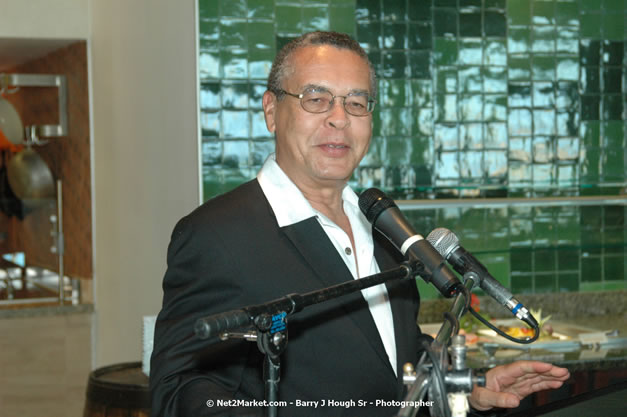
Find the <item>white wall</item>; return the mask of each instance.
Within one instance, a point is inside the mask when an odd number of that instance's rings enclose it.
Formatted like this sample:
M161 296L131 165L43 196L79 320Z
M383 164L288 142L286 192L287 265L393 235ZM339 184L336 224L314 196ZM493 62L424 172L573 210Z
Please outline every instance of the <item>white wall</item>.
M195 44L195 0L90 0L92 102L95 190L95 339L95 366L141 359L141 316L158 313L162 297L161 282L165 268L165 257L171 231L176 221L199 204L198 179Z
M1 0L0 5L0 38L47 38L70 39L87 39L89 32L89 16L88 11L89 0Z

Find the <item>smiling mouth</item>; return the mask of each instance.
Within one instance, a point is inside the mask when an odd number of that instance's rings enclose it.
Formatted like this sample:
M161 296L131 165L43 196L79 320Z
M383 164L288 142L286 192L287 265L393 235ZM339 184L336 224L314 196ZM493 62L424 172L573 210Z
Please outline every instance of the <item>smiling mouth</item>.
M335 149L349 148L348 147L347 145L326 144L322 146L324 146Z

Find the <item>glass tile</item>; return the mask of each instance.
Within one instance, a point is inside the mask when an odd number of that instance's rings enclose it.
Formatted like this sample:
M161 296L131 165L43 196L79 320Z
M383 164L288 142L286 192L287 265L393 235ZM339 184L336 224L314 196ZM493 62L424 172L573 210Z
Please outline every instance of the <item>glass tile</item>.
M512 292L516 294L520 294L533 293L533 279L531 275L512 275L510 279L511 281L511 288ZM512 273L519 271L515 270L512 264Z
M387 148L388 152L387 157L387 162L391 165L395 166L404 165L408 165L410 161L410 154L411 150L410 147L411 143L405 138L393 137L395 138L387 138L387 142L388 144Z
M507 127L505 123L485 123L485 147L491 149L507 149L508 143L507 131Z
M550 272L556 270L556 254L554 249L550 248L539 248L534 251L534 271L539 272ZM552 232L548 241L552 240Z
M220 53L220 60L222 68L222 77L228 79L244 79L248 78L247 53L245 50L222 50Z
M522 163L515 161L509 163L508 173L509 185L524 185L531 184L531 165L526 163Z
M201 133L203 137L219 137L220 133L220 111L200 111L200 117Z
M479 123L466 123L460 125L460 134L462 141L462 148L467 149L483 149L483 125Z
M443 150L456 150L460 149L460 145L458 141L459 135L457 129L457 125L451 124L436 123L434 131L434 144L435 150L439 152Z
M551 81L555 80L555 71L556 67L555 58L553 55L540 55L538 56L534 56L532 67L532 79L540 81Z
M198 0L198 8L199 20L211 19L219 17L219 10L218 12L219 3L214 0Z
M508 76L509 80L514 80L518 81L523 80L529 80L531 77L531 60L527 57L517 58L519 57L510 56L509 60L508 71Z
M260 109L262 108L262 97L266 90L266 83L256 82L252 83L249 83L249 108Z
M508 127L510 136L526 136L531 135L531 131L532 121L531 111L524 109L511 109L508 115Z
M575 57L571 58L561 57L556 58L556 69L557 79L562 80L568 80L577 81L579 78L579 68L578 59Z
M247 0L247 9L248 13L247 15L249 19L274 19L274 5L266 0Z
M434 48L434 63L438 66L452 66L457 63L458 51L457 42L452 39L440 38L436 38Z
M624 127L624 123L620 121L607 121L602 123L603 134L602 139L602 146L609 148L625 148L625 136L623 128Z
M465 179L476 178L480 178L483 176L482 163L482 152L469 152L459 152L460 165L461 177Z
M388 78L403 78L406 76L407 60L407 55L403 52L387 51L383 53L383 77Z
M538 294L555 292L557 288L557 276L553 273L542 273L534 275L534 293Z
M381 111L381 134L385 136L410 136L409 109L396 109L387 109Z
M409 64L410 77L417 79L431 79L431 55L430 51L426 50L419 50L417 51L410 51L409 54L410 66Z
M473 66L471 67L460 68L458 74L461 91L465 93L478 92L482 92L483 81L481 75L481 67L477 66Z
M581 67L581 86L584 93L588 93L595 94L600 92L600 67L594 66L586 67Z
M604 257L604 278L606 281L611 280L623 280L625 275L624 262L622 257Z
M604 153L601 162L603 165L603 177L606 182L623 182L627 177L625 170L625 153L624 149L607 149Z
M220 77L220 64L219 53L216 51L204 51L201 49L199 53L199 61L198 65L199 69L199 78L202 80L215 79Z
M432 102L433 89L431 81L423 80L410 80L412 95L414 102L414 106L424 107L431 106Z
M457 113L457 96L454 94L436 94L436 120L441 122L442 121L446 121L453 122L458 120Z
M601 153L598 148L589 148L587 147L583 153L583 159L581 165L581 177L582 181L586 184L595 184L599 182L600 178L600 165Z
M490 8L502 10L505 10L506 4L506 0L485 0L484 4L486 8Z
M368 20L379 20L382 14L381 7L381 0L356 0L355 17L357 21Z
M507 71L506 67L488 66L483 68L483 79L484 83L483 90L486 93L507 93Z
M580 9L583 15L585 13L596 12L600 12L602 8L602 1L582 1L584 2L580 2Z
M485 10L484 13L484 31L486 37L500 37L505 38L507 31L507 26L505 14L498 11L489 11Z
M247 7L246 0L218 0L220 13L221 18L227 17L234 18L247 18Z
M416 24L410 23L408 26L408 41L410 49L432 49L432 31L431 25L425 24Z
M265 140L256 140L252 142L251 147L251 156L252 166L256 167L260 167L264 163L266 159L269 154L275 151L275 139L267 139ZM259 171L256 168L255 171Z
M416 21L431 21L431 2L426 2L418 1L420 2L413 1L409 1L407 7L408 5L407 11L409 20Z
M597 257L592 257L583 255L581 259L581 282L598 282L602 281L602 268L601 259Z
M533 120L534 128L533 126L534 135L555 135L555 111L551 109L541 110L533 109Z
M233 109L247 109L248 105L248 93L249 87L247 83L225 83L222 84L221 93L221 98L222 108Z
M580 16L580 36L583 38L595 39L598 40L603 38L602 33L602 15L599 13L582 13ZM583 2L582 5L587 3L591 2Z
M528 163L532 162L532 139L528 138L511 138L509 141L509 152L508 157L510 161L518 161Z
M370 50L374 48L382 48L383 42L383 38L381 34L381 24L378 22L363 22L359 21L356 23L357 39L358 41L363 48L367 50Z
M303 7L302 11L303 31L307 31L306 32L319 30L323 31L325 30L329 30L329 16L330 14L329 9L323 7L313 6L315 7L308 6L310 7ZM331 11L334 9L332 7Z
M250 111L251 136L254 138L262 138L271 137L271 135L267 129L266 125L263 111Z
M435 164L435 175L436 179L458 179L460 175L459 173L458 152L441 152L436 159Z
M624 103L625 99L623 95L619 94L613 94L611 95L603 95L602 100L603 112L603 116L604 120L623 120L623 113Z
M530 30L525 27L520 28L518 27L510 27L508 35L508 52L511 54L525 54L531 52L531 37ZM509 4L514 2L508 2Z
M532 10L533 15L532 18L532 23L535 25L551 25L555 24L555 2L552 0L534 0Z
M328 27L330 31L331 30L343 33L346 33L354 37L356 24L354 18L355 11L354 7L330 7L330 15ZM321 22L322 27L324 22Z
M406 80L380 80L380 105L386 107L404 107L410 105L411 98L411 94Z
M223 142L224 149L223 166L230 168L249 167L249 140L229 140Z
M431 108L422 108L418 110L417 124L418 130L411 133L415 134L429 135L433 134L433 112Z
M539 187L550 187L554 185L556 177L555 166L551 164L533 164L532 167L532 173L534 186Z
M518 25L525 26L531 24L531 0L519 0L515 1L507 1L507 12L508 22L510 26L514 25Z
M575 136L579 129L579 112L575 110L570 111L558 111L556 117L556 131L558 136Z
M619 93L623 91L622 82L622 69L619 67L605 67L603 70L603 76L602 91L605 93Z
M578 167L574 162L572 165L557 165L557 174L559 186L564 187L571 187L579 185L579 181L578 172L579 172Z
M562 26L579 26L579 7L578 2L574 2L556 1L555 4L555 17L557 25Z
M510 82L508 86L508 102L510 107L532 107L531 96L531 87L529 83L518 83Z
M589 65L596 66L600 65L601 49L601 42L597 40L581 39L580 44L579 52L581 65Z
M250 22L247 27L248 35L248 45L249 53L265 51L274 54L274 45L275 41L274 30L274 24L271 22Z
M560 273L558 276L558 291L563 292L574 292L579 291L579 273Z
M202 161L203 165L216 165L221 163L223 155L223 142L215 139L202 139Z
M577 82L563 81L556 84L556 106L558 109L577 110L579 102L579 96L578 87Z
M457 70L450 68L439 68L436 75L436 88L439 93L457 93Z
M397 21L399 22L407 20L407 9L406 2L390 1L382 1L383 17L384 21Z
M624 14L612 13L603 13L602 16L602 20L603 38L616 41L620 41L624 40L625 36L624 25L625 27L625 18Z
M462 37L475 37L480 38L482 35L482 16L481 12L476 12L474 13L460 13L459 16L460 21L459 34Z
M199 94L200 110L208 110L212 109L217 110L220 108L220 84L216 82L217 83L202 83L200 87Z
M558 54L570 54L577 58L577 54L579 43L579 31L575 28L559 27L556 32L556 50Z
M553 144L550 138L545 137L541 136L538 136L533 139L533 162L538 163L547 163L552 162L554 157L553 150Z
M553 107L555 104L555 97L554 90L552 82L537 82L537 81L533 83L533 107Z
M201 51L205 50L210 51L214 51L219 49L220 31L220 24L216 21L199 21L199 46Z
M507 95L492 94L488 94L483 96L484 105L483 110L484 111L483 118L486 121L507 121Z
M556 35L554 26L534 26L532 29L532 36L533 40L532 47L532 51L536 53L555 53L556 44L555 39Z
M481 65L483 62L483 47L482 43L480 39L461 39L459 43L458 61L460 65Z
M247 25L245 21L227 20L221 20L220 25L220 49L241 49L246 50L248 46L247 33Z
M434 32L435 36L439 37L448 36L457 36L458 28L457 20L459 15L454 11L450 9L445 9L435 8L433 12L433 18Z
M603 63L610 65L614 65L619 66L623 64L625 42L621 41L617 42L613 41L605 40L602 45L602 49Z
M484 48L485 52L484 57L484 65L507 66L507 57L506 44L505 40L490 40L485 42Z
M412 165L431 165L433 157L433 142L430 137L422 136L414 137L410 138L411 148L410 159L409 163Z
M460 99L460 117L462 121L481 121L483 117L483 107L482 96L478 95L463 95Z
M247 138L249 135L249 120L247 111L230 111L224 110L222 113L222 138Z
M492 179L499 178L506 178L508 171L507 155L506 151L485 151L484 155L485 159L485 169L487 177Z
M276 31L281 32L299 34L303 32L303 27L301 17L301 11L302 7L299 5L277 5L275 7L276 19L275 17ZM279 44L276 48L280 49Z

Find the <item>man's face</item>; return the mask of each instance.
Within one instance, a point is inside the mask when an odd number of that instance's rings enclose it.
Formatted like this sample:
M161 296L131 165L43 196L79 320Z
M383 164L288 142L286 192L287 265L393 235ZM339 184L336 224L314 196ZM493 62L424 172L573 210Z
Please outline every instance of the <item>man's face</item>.
M303 109L298 98L286 96L279 102L272 93L266 92L263 99L264 109L268 130L276 134L276 153L277 163L298 187L338 187L344 185L367 151L371 136L371 114L359 117L348 114L344 109L341 97L336 98L331 109L324 113L309 113ZM370 90L370 74L367 62L352 51L337 48L327 45L321 46L309 46L295 51L289 59L289 68L283 80L283 89L289 93L300 94L308 87L319 87L339 96Z

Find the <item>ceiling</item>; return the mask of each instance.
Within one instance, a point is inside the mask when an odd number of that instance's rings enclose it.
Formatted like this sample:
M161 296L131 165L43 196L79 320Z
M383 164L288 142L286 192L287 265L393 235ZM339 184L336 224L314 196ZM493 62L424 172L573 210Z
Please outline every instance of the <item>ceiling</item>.
M64 47L77 41L78 40L60 39L36 39L14 38L0 38L0 72L5 71L14 67L32 60L38 58L42 57L60 48Z

